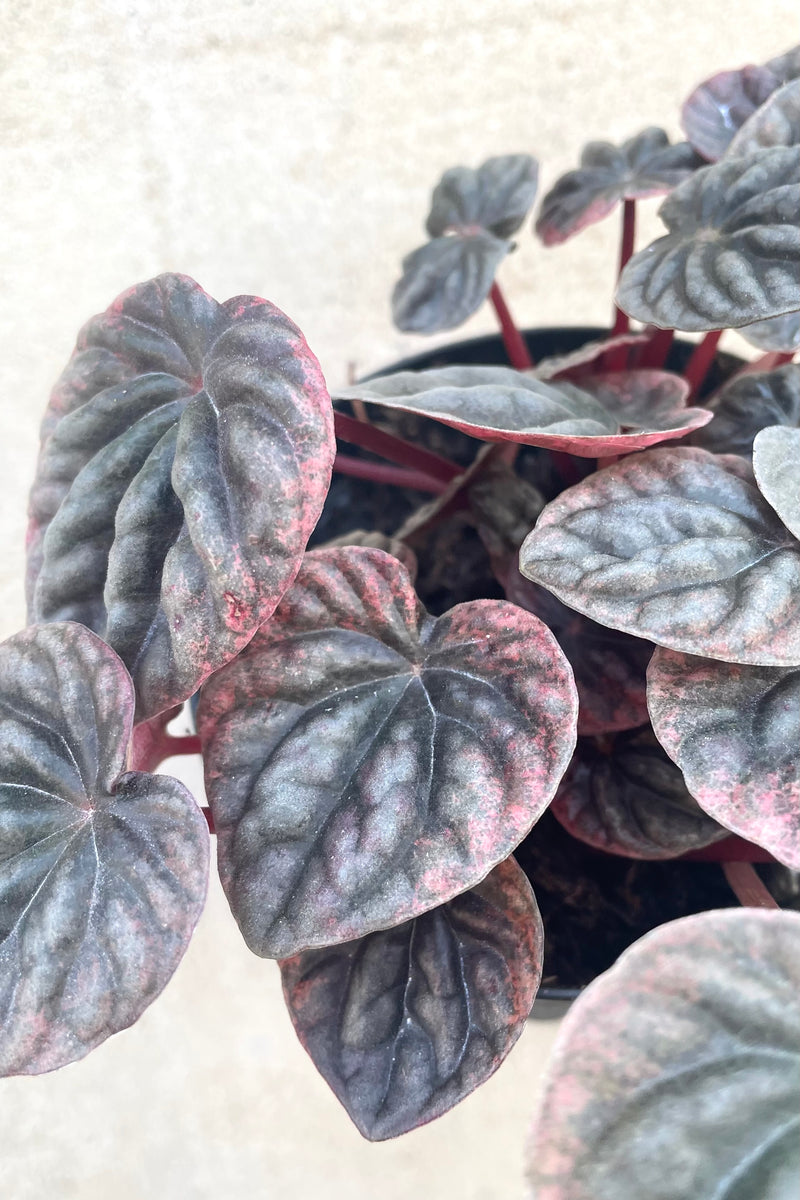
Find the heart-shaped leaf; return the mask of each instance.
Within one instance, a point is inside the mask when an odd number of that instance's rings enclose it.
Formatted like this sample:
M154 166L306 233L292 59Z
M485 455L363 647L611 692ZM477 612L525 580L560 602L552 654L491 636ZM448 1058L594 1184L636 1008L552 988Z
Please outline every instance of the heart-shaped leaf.
M589 142L582 152L580 168L567 172L544 197L535 230L545 245L560 244L587 226L605 217L620 201L662 194L685 180L702 162L688 143L671 145L664 129L649 127L618 147L603 141Z
M648 718L646 694L646 671L653 649L652 643L606 627L566 606L549 591L521 576L514 561L503 576L503 587L509 600L540 618L555 635L573 670L579 699L578 735L592 735L631 729L644 724Z
M760 491L796 538L800 538L800 429L777 425L762 429L756 436L753 445L753 468Z
M800 348L800 311L797 311L739 328L738 333L753 345L763 350L784 353L793 353Z
M205 820L187 790L176 779L125 771L134 707L132 682L119 658L95 635L75 623L56 623L26 630L0 645L0 913L0 1074L31 1074L52 1070L82 1057L112 1034L132 1024L164 988L183 955L205 901L210 843Z
M450 233L461 233L479 227L501 239L507 239L520 228L535 199L538 181L538 164L530 155L519 154L493 157L487 160L477 170L460 166L446 171L434 190L426 228L432 239Z
M513 859L507 859L473 889L406 923L342 945L309 951L281 963L286 1001L299 1039L363 1135L374 1141L397 1136L442 1115L487 1079L502 1062L521 1033L540 982L543 951L542 924L529 883Z
M736 133L761 106L775 90L780 81L768 67L750 65L739 69L720 72L698 85L684 103L681 113L681 124L691 144L708 160L715 161L723 156Z
M684 773L688 788L702 808L730 830L768 849L777 859L798 871L800 864L800 668L762 667L723 663L660 649L654 655L648 673L648 702L657 738Z
M546 1084L529 1147L528 1172L537 1200L723 1200L795 1200L800 1167L800 914L774 910L734 909L697 914L665 925L642 938L584 992L563 1021L550 1062Z
M209 797L218 836L219 867L224 887L248 945L259 955L279 957L355 938L406 921L475 885L519 843L552 798L573 749L577 704L571 672L552 634L534 617L505 602L486 600L460 604L435 621L420 607L406 572L397 560L377 550L350 548L312 552L271 622L261 629L242 655L213 677L202 691L199 715Z
M748 457L752 454L753 442L758 432L768 426L781 425L796 427L800 424L800 366L788 364L773 371L752 373L736 376L722 387L707 403L714 414L713 422L693 434L692 443L715 453L733 453Z
M706 409L684 407L689 388L681 377L660 371L629 371L582 379L580 389L568 382L549 383L510 368L460 365L425 371L405 371L373 379L336 391L337 399L359 399L433 418L480 439L540 446L584 457L598 457L638 449L685 434L712 419Z
M795 146L800 144L800 79L794 79L772 93L735 134L726 152L728 157L747 155L760 148L775 146Z
M520 550L521 573L553 591L566 604L602 623L678 650L724 660L765 665L800 664L800 545L759 492L745 461L689 447L657 450L631 456L581 482L547 506Z
M184 275L164 275L131 289L83 328L72 359L52 398L31 504L29 576L32 620L41 621L72 619L92 627L119 653L135 680L138 719L149 717L189 696L209 673L236 654L269 615L295 574L327 492L334 449L331 406L319 366L296 327L274 305L242 296L220 305Z
M511 243L483 230L477 230L469 234L438 237L403 258L403 273L392 293L392 314L395 325L404 332L430 333L458 326L477 310L489 293L499 264L511 249Z
M700 170L671 193L658 212L670 232L630 258L620 278L616 302L633 318L664 328L698 331L742 326L800 309L800 169L800 147L763 149L745 157L728 159Z
M691 850L706 846L727 836L727 831L704 813L687 789L681 772L660 746L651 728L647 726L632 732L620 734L602 745L586 738L580 739L572 762L550 807L554 815L573 836L600 850L638 859L653 860L672 858Z

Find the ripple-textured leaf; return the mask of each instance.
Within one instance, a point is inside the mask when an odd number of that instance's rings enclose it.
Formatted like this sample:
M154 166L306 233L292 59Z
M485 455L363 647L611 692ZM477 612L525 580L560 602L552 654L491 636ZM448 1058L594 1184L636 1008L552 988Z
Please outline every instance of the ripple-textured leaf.
M733 832L768 849L781 863L800 871L800 667L759 667L717 662L659 648L654 655L648 673L648 702L657 738L684 773L688 788L703 809Z
M681 113L681 124L690 142L707 160L715 161L723 156L736 133L773 93L779 82L774 73L766 66L749 65L742 68L720 72L699 84L685 101Z
M687 789L682 774L659 744L651 728L647 726L632 732L616 735L606 747L586 738L580 739L572 762L551 806L552 813L569 832L580 840L606 852L647 860L667 859L706 846L727 836L727 831L705 813Z
M667 924L640 940L583 993L564 1020L556 1043L528 1154L528 1175L536 1200L692 1200L714 1197L736 1200L796 1200L800 1160L800 914L775 910L737 909L704 913Z
M237 297L220 305L184 275L164 275L129 290L82 329L74 355L53 394L43 429L43 445L30 503L29 590L31 620L77 620L101 635L119 653L135 680L139 720L187 698L210 672L237 653L270 613L295 574L326 495L334 449L331 407L319 366L296 327L272 304L250 297Z
M725 660L766 665L800 664L800 545L760 493L744 459L714 455L696 448L659 449L625 459L589 477L547 506L520 550L521 573L553 591L565 603L597 621L677 650Z
M760 148L774 146L794 146L800 144L800 78L787 83L771 94L736 133L727 150L727 157L746 155Z
M800 147L761 149L745 157L728 159L698 171L667 198L658 211L669 233L632 257L621 275L616 301L632 317L663 328L698 331L744 326L800 309L800 158Z
M536 232L545 245L561 244L584 228L608 215L620 201L663 194L685 180L703 162L687 142L671 145L665 131L657 127L649 127L618 146L603 140L586 144L581 156L581 166L564 174L544 197L536 226Z
M206 765L207 788L216 828L221 879L248 946L263 956L286 957L305 949L342 942L406 921L475 885L518 844L550 801L574 747L577 703L571 671L550 631L534 617L505 602L486 600L460 604L435 621L420 606L406 572L396 560L378 550L349 548L309 553L294 586L242 655L214 676L202 690L198 721Z
M500 239L507 239L520 228L535 198L538 180L538 164L531 156L522 154L489 157L479 168L455 167L446 171L434 190L425 229L433 239L449 233L462 232L478 226Z
M774 425L763 429L756 435L753 445L753 468L759 489L795 537L800 539L800 428L790 428L785 425Z
M134 707L133 687L121 661L100 639L78 624L58 623L28 629L0 645L0 1028L0 1074L43 1073L80 1058L112 1034L132 1024L165 987L183 955L202 908L207 887L209 840L205 820L188 791L176 779L125 771Z
M692 435L691 443L718 454L732 453L747 457L752 456L753 442L759 431L769 426L784 425L790 427L800 427L800 366L788 364L773 371L748 373L736 376L722 387L707 403L714 416L710 423Z
M511 243L486 231L478 229L468 234L437 237L405 257L402 264L403 272L392 293L392 316L396 327L405 332L431 333L458 326L474 313L489 294L498 266L511 249Z
M337 946L308 951L281 963L285 997L298 1036L314 1062L364 1136L375 1141L397 1136L442 1115L487 1079L502 1062L521 1033L533 1003L541 975L543 948L542 922L526 877L512 859L507 859L474 888L407 923Z

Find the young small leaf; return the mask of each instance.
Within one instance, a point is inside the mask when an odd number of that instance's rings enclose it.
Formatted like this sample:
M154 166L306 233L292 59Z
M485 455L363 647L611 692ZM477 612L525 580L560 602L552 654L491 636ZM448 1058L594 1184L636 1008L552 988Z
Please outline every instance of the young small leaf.
M519 843L550 801L574 747L577 703L571 671L551 633L536 618L505 602L486 600L460 604L435 621L424 612L399 561L379 551L352 547L309 553L297 580L272 618L237 659L215 675L202 690L198 721L206 765L207 789L217 831L220 875L248 946L261 956L285 957L310 948L338 943L404 922L474 886Z
M659 648L654 655L648 673L648 701L656 736L683 772L688 788L703 809L730 830L768 849L781 863L800 871L800 667L756 667L712 661Z
M462 233L476 225L501 239L507 239L521 227L535 198L538 181L538 164L530 155L517 154L493 157L487 160L476 170L465 167L456 167L445 172L434 190L426 228L432 239L451 233Z
M397 328L405 332L431 333L458 326L474 313L489 293L498 267L511 248L511 244L481 229L468 234L438 237L403 258L403 273L392 294L392 317Z
M800 1167L800 914L775 910L735 909L709 912L672 922L645 936L587 988L563 1021L550 1064L547 1081L529 1147L528 1172L537 1200L697 1200L714 1197L747 1200L795 1200Z
M800 169L800 146L759 150L745 157L728 159L698 171L667 198L658 212L670 232L631 258L621 275L616 301L630 316L663 328L700 331L742 326L800 309Z
M618 147L603 141L590 142L583 150L580 168L568 172L560 178L544 198L535 231L546 246L562 243L589 225L605 217L623 200L663 194L685 180L702 162L688 143L670 144L665 130L650 126Z
M756 436L753 445L753 468L760 491L778 514L785 525L796 537L800 539L800 429L777 425L762 429Z
M145 719L191 695L207 675L238 652L273 609L296 572L327 492L335 445L330 402L318 364L297 328L275 306L251 297L237 297L220 305L185 275L163 275L126 292L82 329L75 353L52 398L30 505L29 583L31 619L38 621L76 620L93 628L122 656L137 688L137 720Z
M489 441L511 441L591 457L627 452L681 436L712 419L706 409L684 407L689 388L681 377L660 371L641 370L609 374L582 379L580 388L566 382L545 382L530 374L503 367L455 366L423 371L406 371L373 379L337 391L336 398L356 398L436 419L468 434Z
M205 901L210 840L205 820L187 790L175 779L125 771L134 707L133 685L121 661L100 639L78 624L58 623L29 629L0 644L0 915L0 1075L47 1072L80 1058L114 1033L132 1024L165 987L184 953Z
M704 813L687 789L680 771L663 750L649 726L633 732L618 734L607 749L586 738L580 739L572 762L551 806L554 816L574 837L604 851L637 859L654 860L672 858L691 850L706 846L727 836L727 831Z
M758 490L743 459L716 456L696 448L672 448L633 455L579 483L546 507L520 551L521 573L553 591L563 602L600 622L677 650L730 661L767 665L800 664L800 545Z
M402 925L337 946L308 951L281 963L286 1003L302 1044L363 1135L373 1141L397 1136L442 1115L487 1079L498 1068L521 1033L540 982L543 951L542 924L529 882L511 858L500 864L476 887Z

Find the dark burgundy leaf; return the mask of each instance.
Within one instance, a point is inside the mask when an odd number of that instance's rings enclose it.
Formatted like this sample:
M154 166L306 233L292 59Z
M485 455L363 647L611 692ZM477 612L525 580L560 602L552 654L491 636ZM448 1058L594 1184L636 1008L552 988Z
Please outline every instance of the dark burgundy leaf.
M577 704L571 672L552 635L537 619L505 602L486 600L460 604L435 621L424 612L400 563L378 550L348 548L313 552L270 623L259 631L244 653L211 679L201 694L199 728L205 749L207 788L216 826L221 879L248 945L259 955L279 957L355 938L406 921L475 885L519 843L552 798L573 749Z
M132 1024L164 988L183 955L204 904L208 874L209 840L205 820L187 790L176 779L125 771L134 707L133 685L121 661L100 639L78 624L58 623L28 629L0 645L0 982L0 1074L40 1074L79 1059L112 1034Z
M763 847L788 866L800 871L800 667L758 667L724 663L657 649L648 672L648 701L657 738L684 773L688 788L702 808L730 830Z
M727 157L747 155L760 148L774 146L794 146L800 144L800 78L787 83L771 94L762 106L756 110L734 136L727 151Z
M587 226L605 217L620 201L662 194L686 179L702 163L688 143L671 145L664 129L649 127L618 147L603 141L590 142L583 150L580 168L567 172L544 197L535 230L545 245L560 244Z
M773 371L749 373L737 376L727 383L707 402L714 415L713 422L692 434L692 443L715 453L733 453L748 457L752 455L753 441L757 433L766 426L781 425L792 427L800 426L800 366L788 364Z
M465 167L456 167L445 172L434 190L426 228L432 239L450 233L474 232L476 226L505 240L520 228L535 198L538 180L538 164L530 155L517 154L493 157L484 162L477 170Z
M581 382L580 388L566 382L545 382L530 374L502 367L454 366L425 371L405 371L373 379L337 391L337 398L362 400L436 419L478 438L546 447L584 457L599 457L638 449L685 434L712 419L706 409L684 407L689 388L683 379L667 372L642 370L595 376Z
M736 909L698 914L664 925L639 941L585 991L563 1021L551 1060L544 1093L529 1146L527 1174L539 1200L796 1200L800 1164L800 915L776 910Z
M681 113L681 124L689 140L699 153L709 160L714 161L722 157L737 131L769 97L778 85L779 81L769 67L749 65L739 69L720 72L701 83L684 102Z
M796 538L800 538L800 429L776 425L761 430L756 436L753 446L753 466L758 488Z
M797 311L742 327L738 329L739 334L752 344L763 350L784 353L793 353L800 348L800 311Z
M763 665L793 665L800 662L800 546L759 492L744 460L733 456L716 456L698 448L660 449L629 457L589 477L547 506L521 549L520 566L523 574L553 591L563 602L603 623L671 648L721 659Z
M542 923L529 883L513 859L507 859L473 889L405 924L337 946L308 951L281 963L286 1001L300 1041L363 1135L374 1141L397 1136L442 1115L492 1075L520 1036L541 978L543 946Z
M573 670L579 699L578 735L592 735L636 728L648 720L646 693L646 670L653 648L652 643L601 625L561 603L552 593L523 577L513 563L504 575L503 586L509 600L539 617L554 633Z
M698 171L667 198L658 211L669 232L630 259L620 278L616 302L632 317L663 328L699 331L742 326L800 309L800 169L800 147L763 149L745 157L728 159Z
M681 773L659 744L651 728L646 727L597 742L586 738L580 739L572 762L551 806L552 813L572 835L600 850L638 859L653 860L672 858L691 850L706 846L727 836L728 832L703 812L688 790Z
M55 389L44 425L44 439L30 504L29 574L31 618L38 621L74 619L93 628L120 654L133 676L137 692L137 717L143 719L189 696L210 672L237 653L271 612L295 573L327 492L334 449L331 407L319 366L296 327L275 306L251 297L237 297L220 305L184 275L165 275L131 289L82 329L73 358Z
M474 313L488 295L498 266L511 249L511 243L479 228L472 233L438 237L403 258L403 273L392 294L392 314L395 325L404 332L430 333L458 326Z

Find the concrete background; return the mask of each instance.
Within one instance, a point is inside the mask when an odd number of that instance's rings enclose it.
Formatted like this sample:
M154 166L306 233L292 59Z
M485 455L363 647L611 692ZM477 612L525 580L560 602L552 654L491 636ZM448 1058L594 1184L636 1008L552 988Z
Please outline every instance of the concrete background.
M696 82L712 71L770 57L800 40L797 0L682 0L600 4L592 0L453 0L447 4L296 0L292 5L253 0L6 0L0 11L0 211L3 215L0 380L0 475L5 487L0 528L0 637L21 628L24 514L43 406L81 323L132 283L168 269L189 273L219 299L247 291L269 296L303 328L330 381L342 381L351 362L362 372L426 345L391 329L387 302L401 256L419 244L430 189L444 168L504 152L529 151L541 159L543 189L575 162L584 140L621 139L654 122L678 137L678 104ZM214 887L191 950L163 996L136 1026L58 1074L0 1084L0 1194L7 1200L145 1200L256 1200L300 1196L506 1200L522 1195L522 1146L555 1027L530 1025L509 1061L487 1085L444 1119L396 1142L375 1146L362 1141L301 1050L282 1007L276 969L245 950L218 886ZM617 227L612 219L559 249L545 250L526 232L499 276L520 324L601 323L608 319ZM463 327L466 336L495 328L488 310ZM660 229L651 202L641 238Z

